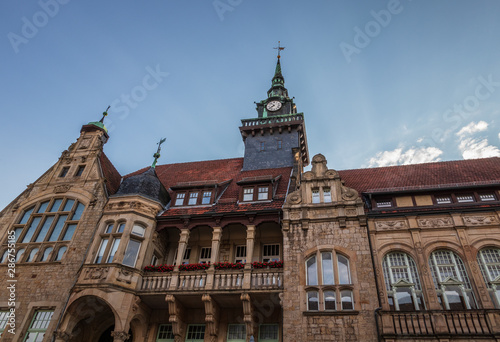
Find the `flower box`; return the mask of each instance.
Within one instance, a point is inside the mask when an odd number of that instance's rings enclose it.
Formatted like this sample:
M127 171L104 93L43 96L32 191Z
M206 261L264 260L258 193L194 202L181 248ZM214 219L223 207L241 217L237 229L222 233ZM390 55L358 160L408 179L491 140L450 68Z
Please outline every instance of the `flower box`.
M218 262L214 263L215 270L229 270L240 269L244 268L245 264L244 263L240 263L222 262Z
M269 268L283 268L283 261L272 261L268 262L253 262L252 264L252 268L256 269Z
M144 268L144 271L149 272L172 272L174 268L174 265L160 265L156 266L152 265L149 265Z
M205 270L209 268L210 267L210 263L198 263L194 264L183 264L179 266L179 270L182 271L190 271Z

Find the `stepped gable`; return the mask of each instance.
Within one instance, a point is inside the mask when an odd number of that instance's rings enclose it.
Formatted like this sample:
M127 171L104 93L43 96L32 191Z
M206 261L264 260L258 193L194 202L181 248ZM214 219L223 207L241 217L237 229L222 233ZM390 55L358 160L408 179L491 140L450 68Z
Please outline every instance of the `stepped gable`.
M237 212L269 210L280 209L283 205L286 195L290 178L292 167L265 169L246 171L242 171L243 163L243 158L234 158L232 159L225 159L182 163L159 165L156 166L156 174L173 199L174 191L170 188L180 184L200 184L204 183L219 184L221 188L226 187L222 195L217 201L215 205L208 206L186 207L171 207L161 215L165 217L183 215L194 215ZM253 178L271 178L279 181L273 201L268 201L238 204L241 185L236 184L240 181ZM145 168L128 175L124 177L127 178L144 172Z
M106 153L100 153L99 159L103 175L106 180L106 186L109 195L113 195L118 191L120 184L122 178L120 174L105 154Z
M357 169L338 171L346 186L356 189L360 193L374 193L406 191L425 189L440 189L495 184L500 184L500 157L493 157L490 158L440 162L375 168Z

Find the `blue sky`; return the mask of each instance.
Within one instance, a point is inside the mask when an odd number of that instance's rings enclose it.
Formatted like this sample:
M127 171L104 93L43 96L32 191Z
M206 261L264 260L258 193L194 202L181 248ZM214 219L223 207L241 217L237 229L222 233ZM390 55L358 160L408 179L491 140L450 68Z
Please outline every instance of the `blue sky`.
M5 0L0 3L1 102L2 130L0 137L0 207L4 207L54 163L60 155L78 136L82 125L99 119L108 105L113 105L105 122L111 132L104 150L122 175L151 164L158 140L167 137L159 163L168 163L237 157L243 156L243 145L238 128L241 119L256 117L254 101L264 100L274 72L277 40L286 48L282 54L282 68L289 94L294 97L299 111L305 113L310 156L320 152L326 156L330 168L343 169L494 156L500 156L500 43L500 1L425 0L355 1L226 0L102 1L52 0L30 1Z

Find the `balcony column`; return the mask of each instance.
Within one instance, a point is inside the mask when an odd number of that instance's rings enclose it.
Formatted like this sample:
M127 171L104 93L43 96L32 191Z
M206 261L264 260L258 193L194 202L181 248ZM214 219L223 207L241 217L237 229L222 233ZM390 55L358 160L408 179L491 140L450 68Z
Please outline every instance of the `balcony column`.
M211 258L210 262L213 268L213 264L219 260L220 243L222 234L222 228L220 227L215 227L213 228L212 237Z
M218 261L219 259L220 242L222 233L222 227L214 227L212 234L212 244L211 249L210 268L206 271L207 275L205 289L212 289L214 282L214 274L215 270L214 267L214 263Z
M178 247L177 252L177 257L176 257L174 270L172 274L169 290L173 290L177 289L178 284L179 280L179 265L181 265L187 246L189 240L190 230L188 229L183 229L180 234Z
M178 271L179 265L181 265L187 246L189 240L190 230L186 229L183 229L180 234L178 248L177 250L176 267L175 267Z
M246 262L244 271L243 286L244 289L250 289L251 285L251 275L252 267L251 265L253 261L253 255L255 239L255 225L247 225L246 249Z

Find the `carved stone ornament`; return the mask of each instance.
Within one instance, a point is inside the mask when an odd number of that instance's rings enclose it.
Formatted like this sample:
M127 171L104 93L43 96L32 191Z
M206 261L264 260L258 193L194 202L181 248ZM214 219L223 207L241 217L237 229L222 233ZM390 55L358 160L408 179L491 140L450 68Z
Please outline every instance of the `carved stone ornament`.
M342 199L345 200L355 200L357 197L358 199L358 193L357 191L353 189L348 187L342 186Z
M290 214L290 219L293 220L300 220L302 216L302 213L298 211L295 211Z
M88 268L84 279L88 279L95 280L105 279L109 270L109 268L107 267L99 267L97 268Z
M91 142L91 138L83 138L80 144L79 149L85 149L89 148Z
M291 205L300 204L302 200L300 190L296 190L288 195L286 199L286 203Z
M132 272L122 268L120 268L118 273L117 280L118 281L123 282L129 284L131 284L132 278Z
M417 220L419 228L420 227L428 228L433 227L448 227L453 226L453 223L452 218L448 217L443 217L445 218L433 218L419 219Z
M400 220L398 221L379 221L375 222L375 224L376 228L382 230L401 229L407 228L407 224L406 221Z
M54 189L54 193L64 193L70 190L72 186L73 185L68 184L64 184L62 185L56 186Z
M357 213L356 209L347 209L346 211L346 215L349 216L355 216Z
M71 337L71 335L64 331L58 330L54 332L54 337L57 339L55 340L69 341L69 340Z
M463 219L466 224L473 225L485 225L498 224L498 220L496 216L491 215L489 216L464 216Z
M123 341L125 341L130 338L130 334L124 331L114 331L110 333L112 334L111 335L115 340L117 339Z

